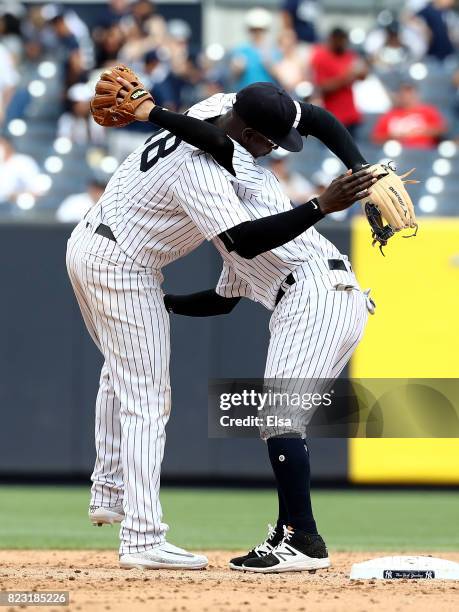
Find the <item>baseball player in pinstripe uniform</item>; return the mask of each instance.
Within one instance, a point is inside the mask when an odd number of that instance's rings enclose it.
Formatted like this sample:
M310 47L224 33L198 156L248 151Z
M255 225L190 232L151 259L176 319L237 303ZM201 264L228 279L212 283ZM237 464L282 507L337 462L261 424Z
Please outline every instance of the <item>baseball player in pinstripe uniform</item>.
M169 322L161 288L161 268L197 247L204 239L212 240L225 259L225 287L234 286L230 275L240 278L241 290L271 307L284 279L308 261L316 271L359 289L347 264L332 245L317 234L317 245L310 244L307 258L299 254L307 245L307 239L288 263L276 255L276 248L302 234L326 213L346 207L370 189L374 179L366 170L344 175L332 183L325 198L294 209L275 205L278 193L263 210L264 214L251 212L238 189L255 190L261 202L270 189L262 189L261 170L254 160L279 145L295 152L303 145L297 128L304 112L286 93L271 86L263 86L257 92L242 90L238 96L217 96L193 108L189 117L168 113L147 100L136 110L136 117L166 127L133 152L114 174L101 200L73 232L68 244L67 267L86 325L105 358L96 406L96 463L92 478L91 520L97 524L121 521L120 563L122 567L162 567L194 569L204 567L208 560L167 543L159 498L159 478L165 440L165 427L170 409L169 362ZM256 280L242 270L242 262L254 261L268 250L266 265L271 272L268 284L255 293ZM218 128L214 152L207 153L188 143L192 141L203 148L216 131L213 125L198 120L207 117L230 122ZM345 312L351 312L351 302L357 312L363 304L360 291L348 292ZM264 117L265 125L277 126L274 132L259 125L250 126L242 116L247 113ZM337 349L343 351L356 331L350 322ZM167 125L174 120L174 134ZM305 283L298 276L297 288ZM225 149L228 139L233 150ZM321 250L315 258L314 246ZM260 111L260 100L267 103ZM340 260L340 265L327 263Z
M369 311L374 312L374 305L366 293L361 291L347 257L312 227L287 242L271 249L263 252L266 245L242 240L231 229L220 236L222 244L215 243L225 261L216 289L187 296L164 296L169 312L192 316L204 316L229 313L243 296L257 301L274 311L270 323L271 336L264 379L282 392L300 393L317 389L316 379L335 380L346 365L363 334ZM261 435L267 442L270 459L278 486L279 513L275 528L270 528L266 541L245 555L231 560L230 569L267 573L327 568L330 564L325 543L318 533L311 507L309 453L305 443L306 426L312 414L296 409L288 412L292 423L287 427L261 426ZM268 217L271 224L274 215L293 209L272 173L257 164L251 154L237 141L227 136L223 143L216 129L205 142L201 139L198 146L214 156L228 172L240 201L252 220ZM352 140L336 120L320 109L294 103L297 112L299 133L305 135L314 130L347 165L359 168L365 163ZM225 121L234 121L233 112L250 113L250 107L240 110L241 100L262 98L265 85L255 84L239 94L217 96L190 110L188 115L206 119L215 115L216 108L209 108L211 102L222 104L220 118L213 121L218 126L225 127ZM326 211L328 198L337 206L338 195L329 189L322 197L311 203ZM198 144L188 132L173 126L174 119L170 114L165 122L174 133L179 133L191 143ZM244 115L248 125L256 124L257 118Z

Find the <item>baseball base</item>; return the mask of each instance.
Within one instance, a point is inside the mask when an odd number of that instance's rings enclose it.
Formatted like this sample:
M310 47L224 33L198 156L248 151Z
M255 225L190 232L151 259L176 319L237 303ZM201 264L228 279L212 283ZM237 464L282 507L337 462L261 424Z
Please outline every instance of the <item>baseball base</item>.
M389 556L378 558L363 562L353 564L350 575L350 579L380 579L384 580L403 579L423 579L430 580L434 579L447 580L459 580L459 563L438 558L422 556Z

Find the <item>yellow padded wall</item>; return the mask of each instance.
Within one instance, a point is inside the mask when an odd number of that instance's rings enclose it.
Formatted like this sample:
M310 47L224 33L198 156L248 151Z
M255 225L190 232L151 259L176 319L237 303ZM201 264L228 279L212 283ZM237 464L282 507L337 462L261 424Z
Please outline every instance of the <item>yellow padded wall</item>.
M377 247L372 248L368 224L362 216L353 220L351 241L352 249L351 260L362 288L372 287L372 294L377 306L376 315L370 318L365 335L351 362L351 376L358 378L459 378L459 218L421 218L419 232L416 238L406 239L396 236L389 243L385 250L386 257L382 257ZM349 449L349 476L351 481L361 483L459 483L459 439L446 439L351 439Z

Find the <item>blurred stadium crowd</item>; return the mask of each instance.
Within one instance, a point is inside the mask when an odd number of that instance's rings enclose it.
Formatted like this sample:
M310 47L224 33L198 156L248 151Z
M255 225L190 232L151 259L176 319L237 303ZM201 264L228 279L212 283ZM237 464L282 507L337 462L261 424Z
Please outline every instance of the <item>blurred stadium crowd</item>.
M400 2L398 11L368 12L368 27L346 27L341 24L325 28L320 0L280 0L278 9L252 8L241 16L240 43L230 48L214 41L196 46L190 24L182 19L164 19L161 6L147 0L111 0L83 18L72 5L0 3L0 217L52 218L75 223L100 196L108 179L120 161L152 132L152 124L134 124L122 130L103 130L90 119L89 102L98 75L103 68L122 61L138 71L159 105L182 111L195 102L217 92L235 91L254 81L276 81L297 98L323 105L340 119L355 136L368 160L394 159L401 171L415 166L422 182L413 189L418 214L457 214L459 162L459 14L454 0L411 0ZM322 190L342 168L340 162L312 137L301 155L289 156L279 150L267 161L294 203L301 203ZM348 211L335 219L346 218Z

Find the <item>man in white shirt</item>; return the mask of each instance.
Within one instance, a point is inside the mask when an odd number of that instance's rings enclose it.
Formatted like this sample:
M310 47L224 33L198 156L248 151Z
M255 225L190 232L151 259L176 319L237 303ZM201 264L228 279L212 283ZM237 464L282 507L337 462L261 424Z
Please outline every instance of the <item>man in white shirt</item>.
M0 138L0 202L14 204L19 196L26 193L34 195L38 194L37 178L40 173L38 165L31 156L20 154L16 152L12 143L9 139L4 136Z

